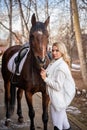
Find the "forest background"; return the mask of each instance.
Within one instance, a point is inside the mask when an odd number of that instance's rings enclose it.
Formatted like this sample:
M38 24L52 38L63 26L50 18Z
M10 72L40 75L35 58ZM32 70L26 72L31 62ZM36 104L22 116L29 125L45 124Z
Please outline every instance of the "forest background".
M72 62L77 62L75 63L80 65L80 67L81 73L86 90L87 88L87 81L86 83L87 77L87 0L40 0L0 0L0 52L2 56L3 54L3 52L9 47L16 44L20 44L22 45L29 41L29 33L31 26L31 17L33 13L35 13L37 20L44 21L49 15L50 17L50 23L48 28L49 32L49 47L51 47L53 42L57 41L65 43L67 47L72 60ZM76 59L78 60L73 60Z

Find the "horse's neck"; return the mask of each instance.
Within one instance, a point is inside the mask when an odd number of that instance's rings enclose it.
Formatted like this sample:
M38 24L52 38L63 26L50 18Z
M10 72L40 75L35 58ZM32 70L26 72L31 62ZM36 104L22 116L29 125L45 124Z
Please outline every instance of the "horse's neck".
M30 56L31 66L32 70L37 71L35 72L40 73L40 69L38 65L37 64L36 59L32 51L30 51Z

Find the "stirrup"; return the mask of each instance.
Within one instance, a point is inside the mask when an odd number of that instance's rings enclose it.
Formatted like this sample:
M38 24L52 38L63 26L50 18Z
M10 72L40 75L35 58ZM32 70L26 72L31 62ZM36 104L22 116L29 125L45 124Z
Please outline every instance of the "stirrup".
M16 66L15 73L16 75L20 75L19 70L19 63L20 65L19 61L17 64L16 62Z
M15 73L18 77L20 74L19 72L15 72Z

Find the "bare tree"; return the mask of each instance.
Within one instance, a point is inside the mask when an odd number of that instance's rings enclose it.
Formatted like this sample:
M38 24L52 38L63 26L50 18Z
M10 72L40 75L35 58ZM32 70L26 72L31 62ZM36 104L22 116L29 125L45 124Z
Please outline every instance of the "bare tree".
M75 0L71 0L72 5L73 17L74 30L75 30L76 43L78 51L78 53L80 61L81 70L84 83L86 86L87 89L87 70L86 59L83 51L82 40L80 26L78 12L77 5L77 1Z
M34 8L36 15L37 20L39 21L38 12L38 6L37 8L38 1L36 0L32 0L32 4Z
M20 43L21 45L22 43L22 42L15 32L14 32L10 30L13 36L14 35L16 38ZM0 22L0 26L1 24L5 29L9 31L9 27L8 29L2 22ZM11 41L9 40L8 40L9 42Z
M9 0L10 4L9 8L10 6L9 13L9 21L10 33L10 45L8 46L12 46L12 0Z
M22 8L21 0L18 0L19 8L20 9L20 16L21 16L21 19L23 19L26 29L29 32L29 28L28 28L27 22L26 22ZM22 23L22 26L23 26L23 23ZM21 20L22 21L22 20Z
M4 0L8 11L9 24L9 29L10 37L10 41L9 46L13 45L12 44L12 0L6 1L8 0Z
M45 17L46 19L49 15L49 0L45 0L45 10L44 8L45 12ZM48 25L49 35L49 43L51 43L50 34L50 24Z

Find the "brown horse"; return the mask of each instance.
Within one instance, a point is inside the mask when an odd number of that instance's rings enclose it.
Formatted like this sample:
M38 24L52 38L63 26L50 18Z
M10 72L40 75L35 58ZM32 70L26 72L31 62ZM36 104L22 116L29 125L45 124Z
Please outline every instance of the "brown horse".
M41 67L45 67L46 68L49 63L49 59L47 55L48 36L47 25L48 27L49 21L49 16L47 19L44 23L42 22L38 22L37 23L36 18L34 13L31 20L32 26L30 30L30 41L29 39L30 47L30 51L29 51L26 59L24 64L20 75L12 74L13 73L9 71L7 65L9 60L17 51L21 49L21 46L17 45L9 48L4 52L2 59L2 66L1 70L4 81L5 95L6 116L6 125L10 124L9 123L9 119L12 113L12 110L14 110L15 103L15 99L16 87L18 88L17 95L17 113L19 117L18 120L19 121L21 122L23 119L22 111L21 106L21 100L23 92L24 89L26 99L28 106L29 110L29 114L28 112L31 121L30 130L35 130L34 121L35 113L32 102L32 96L37 92L41 92L42 94L42 101L43 111L42 118L44 125L44 130L47 130L48 114L48 108L49 98L47 94L46 93L46 85L44 81L42 79L40 75Z

